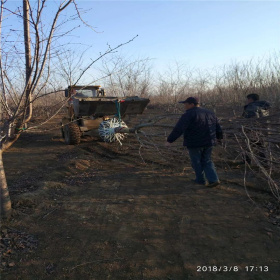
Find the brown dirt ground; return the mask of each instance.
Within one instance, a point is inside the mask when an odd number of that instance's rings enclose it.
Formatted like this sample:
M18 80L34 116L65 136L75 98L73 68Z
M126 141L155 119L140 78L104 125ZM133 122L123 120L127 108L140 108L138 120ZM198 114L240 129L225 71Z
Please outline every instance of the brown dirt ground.
M117 279L158 279L162 280L213 279L279 279L280 271L280 226L270 219L270 213L263 205L273 205L273 198L267 192L259 190L256 178L252 178L248 185L249 198L243 187L243 173L241 169L228 169L224 164L216 160L218 172L222 181L221 185L213 189L192 185L193 173L188 161L184 167L172 159L164 160L151 150L143 156L145 163L139 155L139 147L133 135L129 136L122 147L115 144L103 143L94 139L85 139L79 146L68 146L63 143L55 118L48 126L46 130L41 129L24 133L20 139L4 156L4 162L14 208L13 219L8 223L2 224L2 247L3 255L1 271L1 279L11 280L72 279L94 280ZM258 271L246 272L246 266L257 265ZM200 266L205 266L206 272L197 272ZM268 266L268 272L260 271L261 267ZM215 158L219 159L219 149L216 149ZM233 266L237 266L239 271L225 271L233 270ZM221 271L211 272L216 268Z

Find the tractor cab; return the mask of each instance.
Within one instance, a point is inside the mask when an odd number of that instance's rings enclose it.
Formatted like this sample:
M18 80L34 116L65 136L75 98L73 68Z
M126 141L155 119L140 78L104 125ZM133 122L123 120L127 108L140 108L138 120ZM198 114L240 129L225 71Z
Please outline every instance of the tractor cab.
M65 91L65 97L69 97L86 98L91 98L105 96L105 92L103 88L100 87L102 86L97 85L95 86L69 86Z

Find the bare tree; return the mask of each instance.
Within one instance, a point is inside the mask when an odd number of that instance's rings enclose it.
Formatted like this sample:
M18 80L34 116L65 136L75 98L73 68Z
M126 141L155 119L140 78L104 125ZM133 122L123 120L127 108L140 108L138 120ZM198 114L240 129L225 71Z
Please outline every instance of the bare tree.
M168 111L177 112L177 104L179 100L185 97L193 91L192 87L193 75L193 69L188 68L184 63L180 63L175 60L174 64L170 64L167 68L167 70L162 73L158 73L158 79L157 88L156 92L159 98L158 102L162 104L168 104Z
M102 60L102 64L99 68L99 72L101 72L104 78L103 79L107 90L112 94L118 96L130 96L137 95L142 97L146 97L150 95L152 83L151 68L151 58L128 58L121 55L117 55L113 54L110 58L106 58Z
M22 132L26 130L26 127L32 116L34 103L37 99L49 95L45 90L51 86L50 82L54 79L51 69L58 63L62 64L62 53L64 49L59 40L63 39L72 30L63 30L62 26L72 20L78 19L84 24L89 27L82 19L77 5L74 0L59 0L52 19L48 14L48 23L43 15L47 10L46 1L39 1L29 2L29 0L23 0L23 13L20 10L12 11L5 8L6 1L1 0L0 15L0 36L2 33L2 24L5 18L3 13L6 12L23 20L24 40L24 51L18 46L17 41L22 35L22 30L17 31L18 36L13 35L13 41L8 40L1 42L0 49L0 83L1 89L0 94L1 114L2 118L0 121L0 171L1 193L1 211L2 217L9 217L11 214L11 204L2 158L2 153L12 145L19 137ZM79 61L83 66L77 75L73 75L74 68L67 68L65 64L63 70L67 75L67 81L74 85L78 83L86 72L99 60L124 45L129 43L135 39L134 38L113 48L108 46L107 50L102 53L95 59L84 65ZM68 8L71 4L74 4L74 16L60 19L64 10ZM51 93L62 92L55 85ZM12 67L14 62L17 67ZM4 49L4 45L9 46Z
M14 40L12 47L16 51L12 53L12 48L4 52L4 46L6 42L1 42L0 64L1 82L1 91L0 102L3 110L1 123L0 152L0 161L1 203L1 212L2 216L9 217L11 214L11 204L2 159L2 153L12 145L19 137L32 117L33 101L46 84L50 73L50 62L52 55L53 38L57 28L58 19L63 11L74 1L70 0L61 1L50 23L50 28L47 32L43 31L43 14L46 8L46 1L37 1L32 8L29 0L23 0L23 13L20 11L10 11L5 8L6 1L1 0L0 21L1 27L5 19L4 12L7 11L13 16L20 17L23 21L24 39L24 53L20 48ZM24 69L21 53L25 54L25 76L21 72L21 77L26 77L20 92L15 87L12 82L14 73L11 69L10 63L14 62L11 56L18 57L17 68Z
M88 49L82 51L82 54L77 51L71 49L67 49L63 52L62 53L58 51L57 50L57 55L58 61L56 65L55 66L57 73L57 75L65 81L67 85L73 85L74 83L78 78L84 66L83 64L84 62L84 56L89 48L86 48Z

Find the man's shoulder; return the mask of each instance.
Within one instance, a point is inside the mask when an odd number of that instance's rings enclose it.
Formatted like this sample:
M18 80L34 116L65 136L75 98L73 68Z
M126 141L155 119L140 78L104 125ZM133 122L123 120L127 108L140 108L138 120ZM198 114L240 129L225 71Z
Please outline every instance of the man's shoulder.
M248 118L255 117L259 117L268 116L269 114L269 110L271 107L270 103L266 101L254 101L256 102L252 102L247 105L244 106L244 111L242 115L243 117Z
M182 117L186 119L199 118L214 118L216 117L215 113L211 111L208 109L201 107L196 107L191 109L190 109L186 111L184 115Z
M252 102L244 106L244 110L247 111L257 111L257 110L259 106L257 102Z
M259 108L258 107L269 109L271 106L272 105L268 102L264 100L258 101L260 100L253 102L252 102L247 105L244 106L245 109Z
M208 109L202 107L198 107L199 110L197 111L200 113L206 114L211 116L215 116L215 113L212 111Z
M257 111L258 109L267 110L271 108L271 106L269 102L265 101L254 101L256 102L249 103L249 104L244 106L244 110L247 111Z
M189 115L201 113L206 113L214 115L216 114L212 111L203 107L194 107L194 108L184 111L186 112L182 115Z
M197 115L198 111L197 112L196 108L191 108L193 109L186 110L185 113L180 117L183 119L191 119L195 116Z
M187 109L183 115L188 116L196 115L197 113L202 112L203 108L199 107L196 107L192 108L188 110Z

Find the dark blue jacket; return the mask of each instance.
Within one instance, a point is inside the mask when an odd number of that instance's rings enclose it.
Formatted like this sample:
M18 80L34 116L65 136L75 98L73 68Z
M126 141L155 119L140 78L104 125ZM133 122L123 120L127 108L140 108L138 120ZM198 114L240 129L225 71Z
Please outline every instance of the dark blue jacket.
M266 101L256 101L249 103L250 104L244 106L244 110L242 116L246 118L258 118L262 117L269 116L269 110L271 107L270 103Z
M222 130L214 113L206 109L199 107L194 107L194 108L187 110L181 117L174 128L170 135L168 136L167 140L170 144L173 142L183 134L184 136L184 140L183 145L189 148L194 148L212 146L216 145L216 139L222 139L223 135Z

